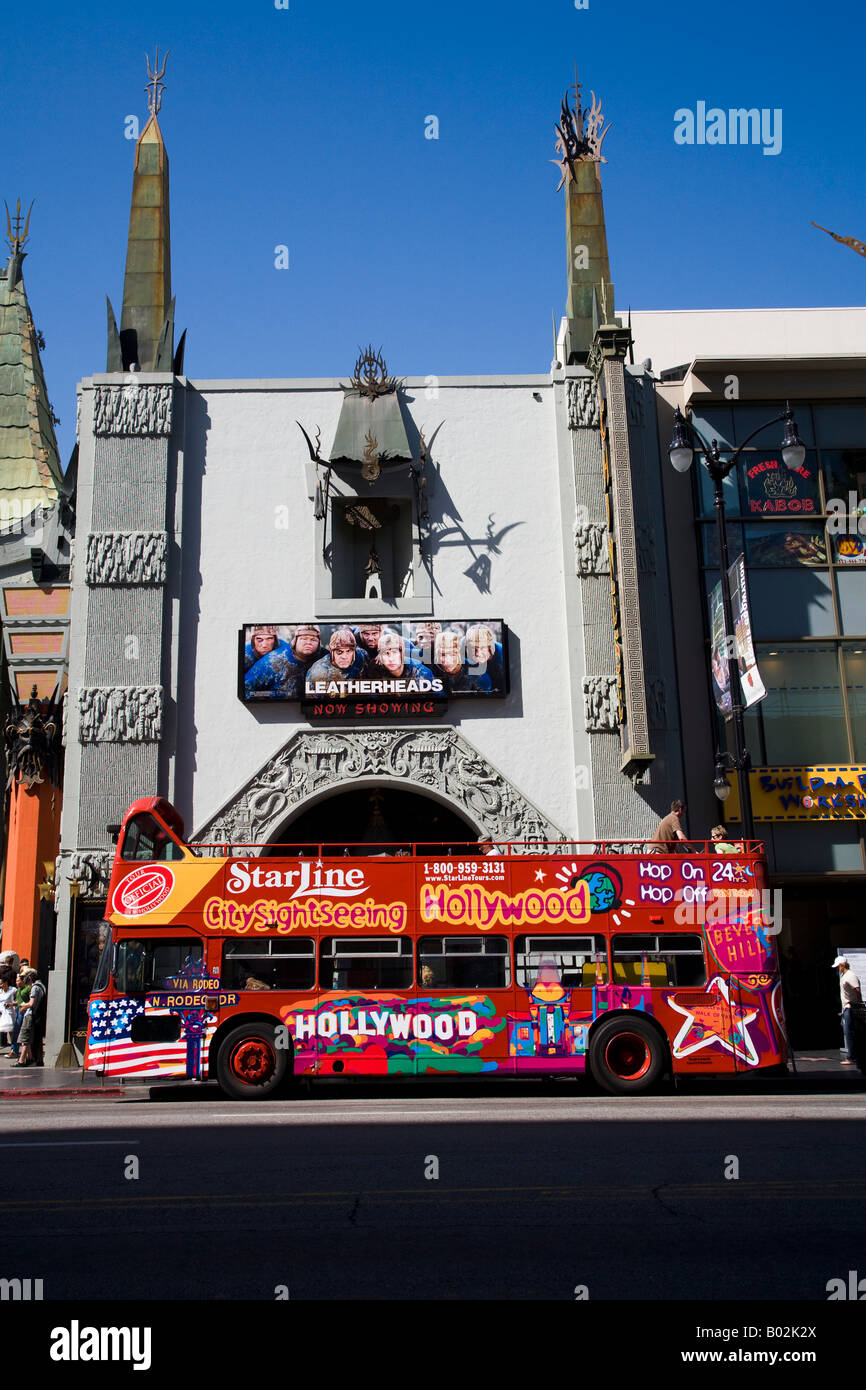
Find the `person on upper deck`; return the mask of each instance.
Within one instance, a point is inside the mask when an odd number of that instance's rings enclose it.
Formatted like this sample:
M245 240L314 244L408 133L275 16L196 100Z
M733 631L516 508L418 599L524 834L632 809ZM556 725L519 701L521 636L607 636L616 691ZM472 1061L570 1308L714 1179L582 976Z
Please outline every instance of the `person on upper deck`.
M671 812L659 822L654 836L647 846L647 853L662 853L671 852L670 847L677 841L685 842L687 838L682 829L681 818L685 811L685 805L679 798L671 802Z

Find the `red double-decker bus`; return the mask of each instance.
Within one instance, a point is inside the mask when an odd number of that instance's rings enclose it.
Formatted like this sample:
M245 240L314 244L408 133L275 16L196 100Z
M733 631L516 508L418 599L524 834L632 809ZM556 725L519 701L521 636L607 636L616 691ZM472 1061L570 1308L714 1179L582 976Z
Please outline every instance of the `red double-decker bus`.
M375 855L368 846L269 846L187 846L180 816L168 802L154 797L132 804L121 827L108 895L106 939L89 1005L85 1068L115 1077L215 1080L237 1100L273 1097L298 1076L544 1075L590 1073L606 1091L642 1093L669 1075L733 1075L786 1064L787 1050L773 927L767 915L767 868L759 843L744 845L741 854L716 855L704 843L682 854L643 852L643 847L566 843L452 847L409 845Z

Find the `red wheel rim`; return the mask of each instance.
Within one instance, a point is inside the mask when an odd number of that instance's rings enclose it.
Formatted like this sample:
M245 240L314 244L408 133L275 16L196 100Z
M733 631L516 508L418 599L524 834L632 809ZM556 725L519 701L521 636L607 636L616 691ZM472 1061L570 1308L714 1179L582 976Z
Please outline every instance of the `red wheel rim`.
M232 1051L229 1061L231 1072L237 1079L246 1084L259 1085L266 1083L273 1075L275 1068L275 1058L273 1050L267 1042L261 1039L243 1039Z
M622 1079L633 1080L639 1079L647 1073L651 1065L652 1058L648 1042L640 1035L629 1032L621 1032L611 1039L605 1049L605 1060L611 1072Z

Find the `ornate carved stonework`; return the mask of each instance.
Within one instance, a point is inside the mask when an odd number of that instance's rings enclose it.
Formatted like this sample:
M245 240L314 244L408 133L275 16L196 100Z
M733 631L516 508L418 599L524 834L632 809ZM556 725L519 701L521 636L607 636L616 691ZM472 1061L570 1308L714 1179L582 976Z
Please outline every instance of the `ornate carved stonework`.
M655 574L656 568L655 538L653 528L645 523L638 523L636 530L636 536L638 563L639 571L650 574Z
M94 433L98 435L130 435L149 436L170 435L172 422L172 388L171 384L141 385L134 381L121 386L99 385L95 386L94 415Z
M570 429L587 428L599 428L599 411L598 398L595 380L591 377L581 377L568 381L568 408Z
M167 535L166 531L131 532L108 531L89 534L87 540L86 569L87 585L164 585L166 577Z
M7 716L4 731L7 773L6 790L17 782L29 788L46 780L56 787L60 783L62 760L60 735L61 709L50 700L39 700L36 695L37 688L34 684L31 698L26 705L16 704Z
M592 575L609 575L609 555L607 541L607 530L605 526L597 523L576 521L574 527L576 574L581 577Z
M113 859L113 851L78 851L72 855L70 863L70 875L81 884L79 897L83 899L98 899L107 897L108 887Z
M300 731L213 817L193 836L194 843L223 845L270 842L295 807L328 788L362 779L392 779L406 786L431 790L454 805L495 840L560 840L563 834L456 730L377 729L348 732Z
M645 420L644 395L641 381L630 374L625 372L625 387L628 419L629 423L639 427L643 427Z
M615 675L585 677L583 684L585 708L585 728L587 732L594 733L616 732L619 727L618 708L617 679Z
M618 575L619 602L622 616L622 642L625 688L627 751L633 765L651 758L644 677L636 530L629 447L623 363L620 359L608 355L603 362L604 385L609 414L608 421Z
M163 707L163 693L161 685L149 686L109 686L83 687L78 691L79 721L79 739L81 743L106 742L152 742L160 740L162 733Z

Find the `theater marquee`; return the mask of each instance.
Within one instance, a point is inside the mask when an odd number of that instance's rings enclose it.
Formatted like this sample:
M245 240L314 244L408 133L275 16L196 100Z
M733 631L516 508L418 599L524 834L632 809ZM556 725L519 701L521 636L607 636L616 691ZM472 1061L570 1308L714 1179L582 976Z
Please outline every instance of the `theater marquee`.
M508 694L507 634L501 619L421 620L397 622L348 619L331 623L304 622L247 624L240 630L238 694L245 703L303 701L305 712L320 717L362 717L368 714L395 713L433 714L444 708L448 699L499 699Z

